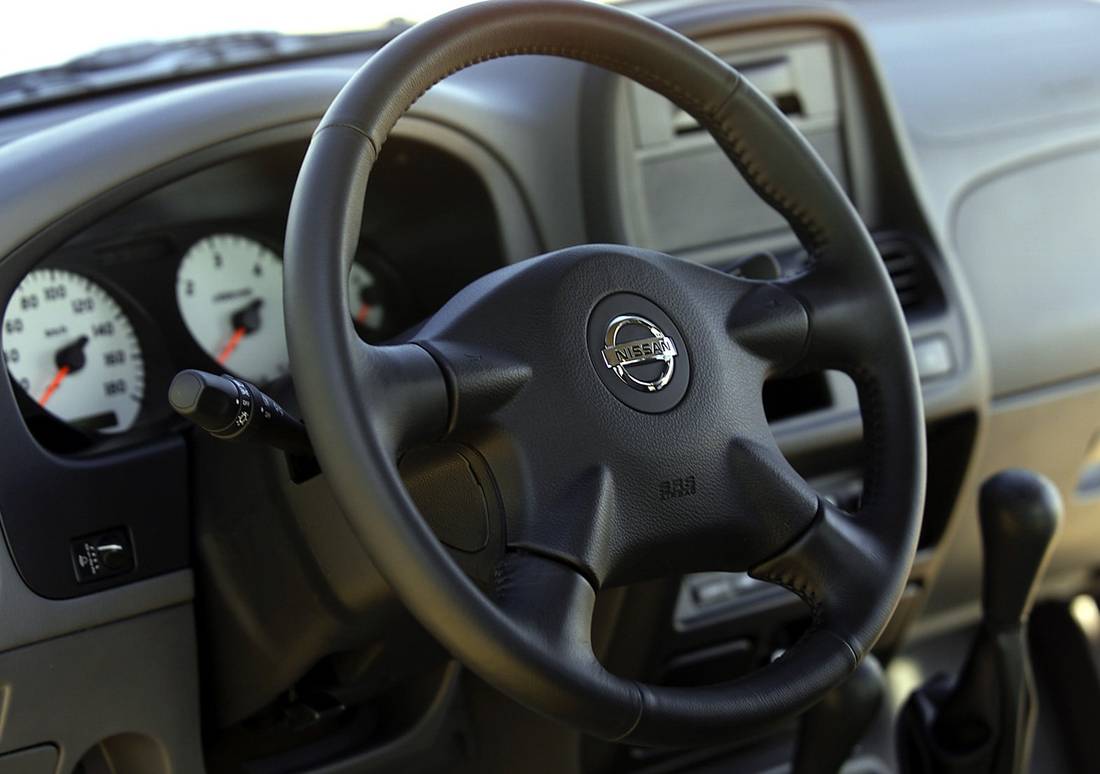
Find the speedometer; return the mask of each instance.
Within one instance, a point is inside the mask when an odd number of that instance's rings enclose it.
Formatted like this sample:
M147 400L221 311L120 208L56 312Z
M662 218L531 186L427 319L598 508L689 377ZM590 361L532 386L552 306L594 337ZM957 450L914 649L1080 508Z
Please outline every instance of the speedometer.
M144 365L139 343L131 322L115 300L103 288L81 275L58 269L38 269L28 274L16 289L4 313L2 340L4 361L12 378L30 397L55 416L86 430L117 434L131 428L138 416L144 395Z
M267 382L288 372L288 358L283 319L282 294L282 263L274 252L256 240L238 234L213 234L195 243L183 257L177 273L176 294L181 315L188 329L201 348L227 370L250 381Z

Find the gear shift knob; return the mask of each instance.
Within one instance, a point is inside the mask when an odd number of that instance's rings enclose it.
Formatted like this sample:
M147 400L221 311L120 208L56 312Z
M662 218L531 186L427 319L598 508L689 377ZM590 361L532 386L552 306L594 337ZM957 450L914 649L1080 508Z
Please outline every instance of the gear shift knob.
M984 560L983 599L984 625L995 631L1018 627L1029 615L1034 593L1050 555L1050 549L1062 521L1062 503L1058 490L1049 480L1029 470L1011 469L1000 472L986 481L980 491L979 508Z

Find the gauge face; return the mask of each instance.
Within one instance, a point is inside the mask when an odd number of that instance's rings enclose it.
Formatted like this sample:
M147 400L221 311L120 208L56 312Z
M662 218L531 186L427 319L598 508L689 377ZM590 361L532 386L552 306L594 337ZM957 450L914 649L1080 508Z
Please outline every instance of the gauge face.
M349 276L348 289L348 305L356 326L361 334L368 338L381 332L386 324L386 309L383 302L383 295L374 274L359 263L353 263Z
M131 428L138 416L144 395L144 365L140 346L132 324L118 304L103 288L82 276L64 270L42 269L30 272L18 286L4 313L2 339L4 360L10 374L30 398L61 419L90 432L117 433Z
M256 240L236 234L214 234L194 244L182 259L177 275L177 301L184 322L199 346L227 370L251 381L268 382L288 372L288 358L283 318L282 293L282 263L274 252Z

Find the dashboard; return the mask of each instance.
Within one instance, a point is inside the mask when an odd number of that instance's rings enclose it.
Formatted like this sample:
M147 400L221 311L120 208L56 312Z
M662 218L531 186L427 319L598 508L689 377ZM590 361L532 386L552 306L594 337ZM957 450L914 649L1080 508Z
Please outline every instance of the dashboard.
M170 411L165 398L172 375L185 367L225 372L256 382L294 411L281 314L281 246L295 179L316 121L367 51L114 92L0 117L0 342L8 378L0 388L0 468L20 477L0 480L0 619L0 683L14 672L4 659L33 645L81 638L73 669L153 682L197 705L200 672L204 718L212 728L230 728L334 673L363 674L396 737L427 718L443 657L402 610L351 534L322 478L292 483L281 455L220 444L198 436ZM744 72L799 128L837 176L873 235L906 315L922 381L928 440L928 493L919 552L903 602L877 651L886 658L974 619L980 550L974 504L981 479L1004 466L1028 466L1054 479L1067 501L1066 533L1053 561L1047 589L1072 588L1095 569L1100 536L1100 410L1095 197L1100 129L1099 5L1081 0L1056 0L1040 23L1050 34L1036 43L1037 12L1027 3L719 3L669 0L635 7L701 42ZM543 56L473 66L433 88L398 125L371 175L359 248L347 284L348 321L370 343L401 339L469 282L495 269L563 246L623 241L761 280L799 272L808 259L785 224L756 199L695 121L648 91L592 68ZM794 596L739 575L706 573L628 591L612 604L601 655L609 667L685 685L735 678L778 654L805 631L807 612ZM824 495L851 509L859 505L865 463L859 397L847 376L828 371L767 384L764 399L773 434L794 467ZM134 727L175 752L196 746L197 724L151 712L134 696L118 702L86 734L61 717L52 733L80 750L111 728ZM82 547L108 538L130 554L119 569L90 576L80 570ZM644 769L661 755L572 740L569 744L622 770ZM0 711L1 752L43 741ZM124 648L103 657L103 643L144 636L155 659L137 668ZM33 660L19 672L21 696L42 689ZM490 700L480 711L506 724L516 707ZM428 700L391 702L396 685ZM942 40L942 56L928 57L927 40ZM202 770L182 752L178 770ZM90 715L96 702L69 691ZM558 751L557 736L531 721Z

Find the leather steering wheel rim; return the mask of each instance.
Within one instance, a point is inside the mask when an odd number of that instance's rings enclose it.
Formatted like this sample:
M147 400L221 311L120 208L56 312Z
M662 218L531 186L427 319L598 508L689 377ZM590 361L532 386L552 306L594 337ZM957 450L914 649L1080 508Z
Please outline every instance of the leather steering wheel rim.
M850 673L884 630L904 588L917 544L923 500L925 453L921 397L905 320L875 246L851 204L813 150L783 116L730 66L693 42L655 23L619 9L571 0L501 0L466 7L411 28L372 57L336 97L313 137L295 190L286 239L284 304L293 377L315 451L351 526L400 599L451 652L490 683L528 707L603 738L652 745L703 745L755 732L810 706ZM366 184L372 165L395 122L432 84L464 68L493 58L533 54L560 56L611 69L664 95L699 120L758 194L785 217L813 258L813 269L798 278L770 283L749 282L658 254L616 246L577 247L504 269L472 284L426 324L411 342L373 348L358 340L347 307L346 281L358 243ZM596 588L660 573L741 568L797 592L812 609L813 627L798 643L770 665L732 682L699 688L672 688L636 682L607 673L592 653L589 625ZM463 573L419 514L397 471L402 451L480 427L536 452L502 452L489 441L480 450L492 463L517 459L517 504L551 492L553 520L522 506L509 516L507 546L489 596ZM866 447L865 488L861 511L849 515L819 497L786 463L768 432L758 392L764 378L780 372L836 368L852 375L859 391ZM615 296L662 312L681 352L683 395L669 406L633 408L604 388L598 362L555 341L581 342L603 300ZM562 458L563 440L531 416L553 401L564 415L575 407L609 439L589 465L545 486L535 461ZM682 480L657 498L637 469L666 467L660 444L669 444L707 475ZM533 353L509 320L545 319L550 330ZM676 429L688 428L702 440L680 447ZM568 404L547 385L562 385L583 403ZM627 571L629 554L642 555L644 568ZM578 503L592 518L569 518ZM702 456L713 448L720 465Z

